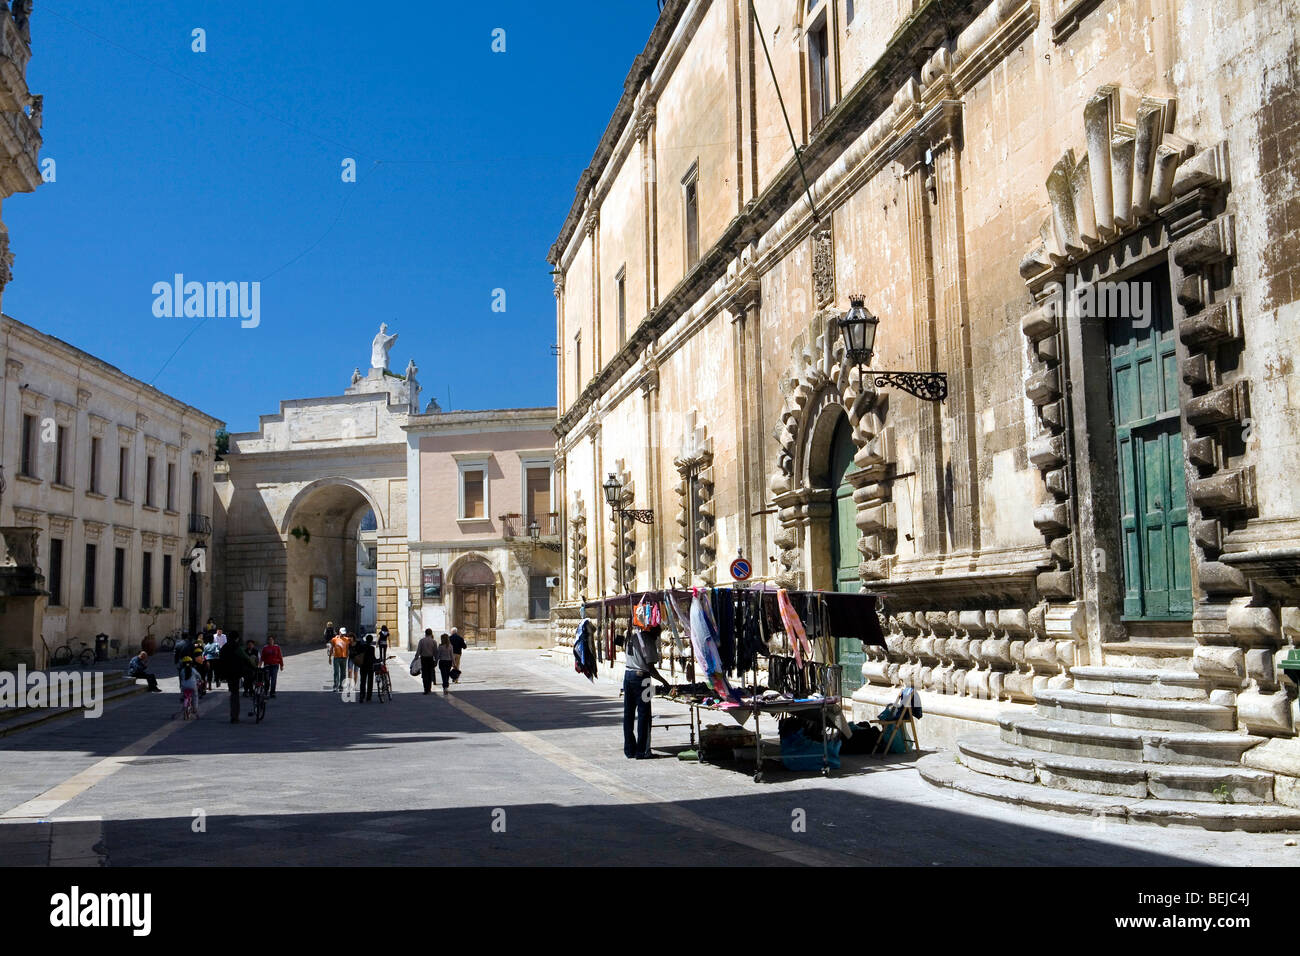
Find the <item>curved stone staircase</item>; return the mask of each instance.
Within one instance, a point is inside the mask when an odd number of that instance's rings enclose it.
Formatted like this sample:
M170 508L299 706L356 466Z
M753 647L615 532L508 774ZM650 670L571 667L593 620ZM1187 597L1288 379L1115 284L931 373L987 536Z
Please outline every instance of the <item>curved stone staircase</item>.
M1300 829L1300 810L1274 803L1274 773L1242 767L1242 754L1267 739L1238 732L1235 707L1213 701L1211 685L1192 671L1122 666L1073 667L1074 688L1038 690L1036 714L1001 719L998 733L975 734L958 740L959 753L942 752L926 756L917 763L922 777L934 785L1036 809L1086 815L1100 820L1196 826L1208 829L1270 831Z

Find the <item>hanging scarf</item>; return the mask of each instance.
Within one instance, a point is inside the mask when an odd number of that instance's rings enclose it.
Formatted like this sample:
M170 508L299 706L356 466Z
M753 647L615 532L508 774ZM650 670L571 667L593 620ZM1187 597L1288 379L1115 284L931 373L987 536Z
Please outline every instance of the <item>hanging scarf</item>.
M783 588L777 591L777 600L782 622L792 645L797 668L803 669L805 658L811 658L812 650L804 629L803 625L790 602L788 591Z
M691 610L691 639L695 660L703 670L705 680L719 698L738 700L739 696L731 687L726 678L718 646L716 624L712 618L709 596L703 589L694 588Z

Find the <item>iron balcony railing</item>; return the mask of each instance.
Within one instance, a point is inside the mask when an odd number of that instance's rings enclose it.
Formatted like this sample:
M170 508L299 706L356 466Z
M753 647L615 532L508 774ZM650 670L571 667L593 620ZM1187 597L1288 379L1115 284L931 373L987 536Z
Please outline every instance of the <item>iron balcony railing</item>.
M503 535L507 540L515 538L525 538L530 536L529 526L535 521L539 528L539 535L543 538L559 537L559 515L555 512L550 513L533 515L509 514L500 516L503 528Z
M200 514L190 513L188 517L188 533L195 535L210 535L212 531L212 524L210 516Z

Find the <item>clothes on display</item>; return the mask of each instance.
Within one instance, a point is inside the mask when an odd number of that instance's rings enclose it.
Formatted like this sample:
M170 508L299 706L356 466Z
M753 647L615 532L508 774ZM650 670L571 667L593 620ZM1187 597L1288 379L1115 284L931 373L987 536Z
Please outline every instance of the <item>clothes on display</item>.
M691 611L691 638L695 661L703 670L705 678L720 699L739 700L739 696L728 682L718 645L717 626L712 617L710 602L706 589L696 588L693 592Z
M597 671L596 642L596 623L584 616L576 630L573 650L575 661L574 665L575 671L594 681Z
M802 668L805 661L812 659L812 649L807 638L803 623L791 604L789 594L786 589L778 589L777 594L777 600L783 627L793 646L793 654L796 662L796 666Z

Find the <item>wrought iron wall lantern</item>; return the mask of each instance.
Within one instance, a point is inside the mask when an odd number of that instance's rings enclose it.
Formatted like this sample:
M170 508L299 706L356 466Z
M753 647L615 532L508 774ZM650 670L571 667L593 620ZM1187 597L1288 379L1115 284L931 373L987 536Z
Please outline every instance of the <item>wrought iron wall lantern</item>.
M654 520L654 511L647 509L631 509L622 507L622 484L614 473L610 473L607 480L603 485L604 494L607 502L615 513L623 517L645 524L652 524Z
M858 367L860 387L865 374L870 373L876 388L897 387L925 401L944 401L948 394L947 375L940 372L869 370L873 352L879 319L864 307L865 296L854 294L850 296L850 309L837 321L845 340L847 359Z
M560 545L552 542L544 542L540 540L541 536L541 526L535 517L529 521L527 528L528 534L534 546L558 553L561 551Z

